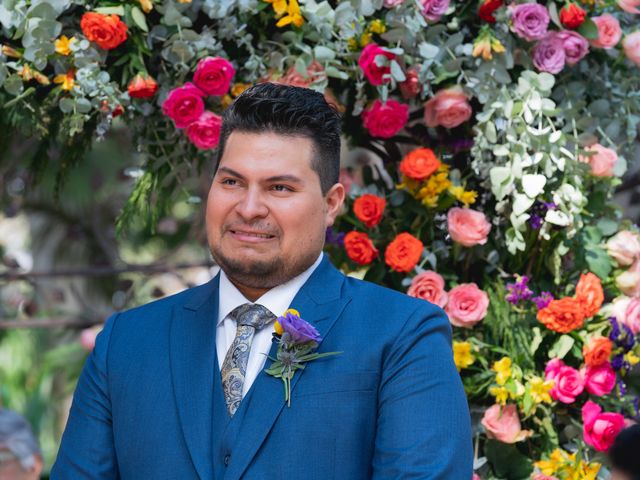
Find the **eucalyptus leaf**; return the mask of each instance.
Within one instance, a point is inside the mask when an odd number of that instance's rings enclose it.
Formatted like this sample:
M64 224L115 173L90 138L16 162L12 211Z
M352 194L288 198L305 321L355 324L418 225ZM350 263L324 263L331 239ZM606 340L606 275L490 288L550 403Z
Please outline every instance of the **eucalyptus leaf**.
M136 5L131 10L131 15L133 20L140 29L145 32L149 31L145 15Z

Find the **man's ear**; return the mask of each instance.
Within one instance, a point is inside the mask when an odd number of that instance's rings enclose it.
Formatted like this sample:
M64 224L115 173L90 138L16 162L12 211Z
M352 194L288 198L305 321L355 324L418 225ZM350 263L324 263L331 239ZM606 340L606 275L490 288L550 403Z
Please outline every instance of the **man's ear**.
M335 183L330 189L325 196L326 207L327 209L325 218L326 227L333 226L335 219L340 212L345 200L346 194L344 186L340 183Z

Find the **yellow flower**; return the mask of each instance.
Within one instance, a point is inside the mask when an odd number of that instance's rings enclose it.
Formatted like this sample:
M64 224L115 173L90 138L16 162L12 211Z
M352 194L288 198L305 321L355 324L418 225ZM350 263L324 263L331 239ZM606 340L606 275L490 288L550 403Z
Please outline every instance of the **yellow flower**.
M575 480L596 480L598 474L602 464L596 462L588 463L581 461L576 469L576 473Z
M347 45L350 51L355 51L359 50L359 46L358 41L355 37L352 37L347 40Z
M153 10L153 2L150 0L138 0L142 9L144 13L148 13Z
M286 0L264 0L265 2L270 3L271 3L275 13L279 16L284 15L287 10L287 4Z
M25 82L29 81L34 78L33 77L32 71L29 65L25 64L18 73L18 74Z
M192 2L192 0L178 0L178 3L184 4L188 4Z
M382 20L378 19L376 19L371 22L369 26L369 31L374 34L381 34L386 32L386 27Z
M276 26L281 27L285 26L291 23L300 28L304 23L304 19L301 15L301 12L297 0L290 0L287 11L287 15L283 17L277 22Z
M251 86L251 84L243 83L235 83L232 87L230 92L233 97L237 97L238 96L247 89Z
M61 84L62 90L69 91L74 88L74 78L75 70L70 70L65 74L59 74L54 77L54 83Z
M640 362L640 359L634 352L630 351L628 353L624 355L624 360L625 360L632 366L633 366Z
M508 357L503 357L502 359L494 363L492 369L496 374L496 382L500 385L504 385L509 378L510 378L512 374L511 369L511 359Z
M533 377L529 383L530 389L530 393L532 398L536 404L543 402L551 403L552 399L549 393L549 391L553 388L554 382L553 380L544 381L541 377Z
M68 56L72 51L70 47L72 43L76 40L75 37L68 38L66 35L62 35L54 42L56 54L57 53L64 56Z
M564 467L567 462L566 452L563 452L561 449L557 448L550 454L548 460L541 460L533 464L545 475L553 475Z
M471 365L475 361L475 357L471 354L471 344L468 342L460 342L454 341L453 346L454 362L459 372L462 369L466 368Z
M489 393L496 398L496 402L502 405L505 405L507 400L510 396L510 392L506 388L502 386L496 387L494 386L489 388Z
M450 186L449 190L453 196L467 207L475 202L477 198L477 192L473 191L467 191L461 186Z
M232 97L228 94L225 94L221 99L221 105L223 109L225 109L230 106L233 101Z
M50 84L50 81L48 77L37 71L33 71L33 77L36 81L42 85L46 85L45 86Z
M274 329L277 335L282 335L283 331L283 329L280 323L276 320L274 324Z
M494 37L491 41L491 47L494 52L499 53L503 53L506 51L504 46L498 39Z
M369 33L363 33L360 38L360 42L359 42L361 47L364 47L370 43L372 39L372 35Z
M481 56L485 60L491 60L492 58L491 46L491 42L489 38L485 37L486 38L479 38L474 41L472 53L473 57L477 57Z
M285 316L288 313L290 313L295 316L300 317L300 313L296 309L290 308L286 310L284 314Z
M11 58L21 58L22 54L13 48L3 44L1 50L4 55Z

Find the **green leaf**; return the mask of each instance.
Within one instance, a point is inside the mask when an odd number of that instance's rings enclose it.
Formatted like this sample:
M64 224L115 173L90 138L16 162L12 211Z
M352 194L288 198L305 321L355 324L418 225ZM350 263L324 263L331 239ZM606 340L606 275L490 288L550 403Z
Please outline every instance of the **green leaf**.
M612 263L607 251L598 245L588 245L585 249L585 258L589 268L589 270L602 279L607 278L612 269Z
M314 48L314 56L317 60L321 62L335 60L336 53L331 49L324 46L319 45Z
M612 219L608 218L601 218L597 223L597 228L599 229L603 236L610 236L617 232L618 228L618 222Z
M558 11L555 2L550 2L547 6L551 20L560 30L564 29L560 21Z
M571 336L567 335L562 335L554 344L548 353L549 358L553 359L554 358L563 359L573 346L575 341Z
M328 66L325 71L327 75L327 76L344 80L347 80L349 77L347 73L339 70L335 67L331 66Z
M433 59L438 55L439 51L439 47L435 45L425 42L424 42L419 45L419 52L422 57L426 59Z
M140 29L145 32L148 32L148 26L146 20L145 14L135 5L131 10L131 15L133 20Z
M496 440L487 440L485 447L484 452L493 469L498 477L513 480L521 480L528 479L533 469L531 460L517 450L516 445L503 443Z
M590 40L594 40L598 39L599 34L598 33L598 29L595 23L587 16L582 24L578 27L577 32L586 38Z
M402 69L396 60L392 60L390 66L391 73L394 79L398 82L402 82L406 80L406 77Z
M111 7L101 7L97 8L94 10L95 12L107 15L113 14L121 16L125 15L125 11L123 6L113 6Z

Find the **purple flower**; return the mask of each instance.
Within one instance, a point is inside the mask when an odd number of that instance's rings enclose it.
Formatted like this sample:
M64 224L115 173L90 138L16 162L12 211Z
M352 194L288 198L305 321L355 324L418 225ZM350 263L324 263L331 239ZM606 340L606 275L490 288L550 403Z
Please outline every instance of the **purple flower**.
M541 40L534 46L533 53L533 62L536 68L541 71L556 74L562 71L565 65L565 51L563 42L556 33L549 33L545 38Z
M544 221L547 210L554 209L558 207L552 202L537 201L530 209L531 215L528 221L531 227L536 230L540 229Z
M635 343L634 335L628 326L623 323L617 321L616 317L610 317L609 321L611 325L611 330L609 334L609 339L611 340L619 346L626 352L632 349Z
M528 221L529 221L530 226L535 230L539 230L541 227L543 222L543 218L541 216L534 214L532 214Z
M422 10L421 12L428 21L437 22L447 10L449 8L450 0L419 0L422 5Z
M516 34L529 41L542 39L546 35L550 18L548 11L544 6L533 3L526 3L515 6L512 11L512 27Z
M561 40L563 44L565 53L565 57L567 64L574 65L580 61L589 51L589 42L577 32L566 30L555 33L557 37Z
M285 316L279 317L277 320L282 327L284 332L288 333L291 337L293 343L305 343L313 341L319 343L322 339L318 331L310 324L296 315L289 312L287 312Z
M331 227L326 228L325 243L333 245L340 247L344 247L344 241L345 233L343 232L336 231Z
M521 301L527 301L532 297L533 293L528 287L528 283L529 279L527 276L522 276L516 275L516 282L507 284L506 287L509 292L506 297L507 301L508 301L514 305L518 304Z
M550 302L554 299L552 294L550 292L544 291L538 296L531 299L531 300L536 306L539 310L547 307Z
M628 362L624 360L624 356L623 354L619 354L615 356L614 356L611 361L612 368L616 371L618 371L622 369L626 369L630 368L630 366Z

